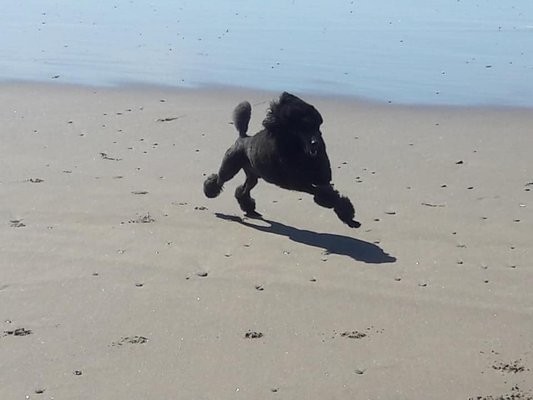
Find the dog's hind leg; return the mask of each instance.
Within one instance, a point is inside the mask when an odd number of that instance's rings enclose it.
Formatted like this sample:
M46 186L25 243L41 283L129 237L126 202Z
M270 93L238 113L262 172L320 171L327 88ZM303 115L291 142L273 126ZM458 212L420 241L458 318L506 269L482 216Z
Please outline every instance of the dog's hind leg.
M226 151L221 165L218 174L212 174L207 177L203 185L204 194L209 198L217 197L222 191L224 183L230 180L244 167L246 160L243 151L242 146L237 143Z
M235 192L235 196L240 206L240 208L244 211L246 216L253 218L258 218L262 215L255 211L256 205L255 201L250 195L250 191L257 185L258 181L258 177L252 172L247 168L245 167L246 179L243 185L238 186Z

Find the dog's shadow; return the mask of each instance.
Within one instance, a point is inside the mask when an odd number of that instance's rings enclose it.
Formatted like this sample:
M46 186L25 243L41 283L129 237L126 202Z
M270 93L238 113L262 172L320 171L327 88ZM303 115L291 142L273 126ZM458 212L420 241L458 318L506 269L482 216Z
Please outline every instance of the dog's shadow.
M324 249L327 253L347 256L357 261L373 264L392 263L396 262L396 258L386 253L385 251L375 244L350 237L341 235L326 233L319 233L307 230L300 229L262 218L258 219L270 225L266 226L251 223L237 216L218 213L215 213L216 217L224 220L236 222L260 231L285 236L296 242L315 247Z

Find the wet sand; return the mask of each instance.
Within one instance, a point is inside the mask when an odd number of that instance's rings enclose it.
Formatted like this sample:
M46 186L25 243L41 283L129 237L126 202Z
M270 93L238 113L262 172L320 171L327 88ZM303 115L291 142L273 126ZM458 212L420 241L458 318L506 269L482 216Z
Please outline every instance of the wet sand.
M220 198L206 200L201 189L205 175L217 170L222 154L237 136L230 122L233 105L246 98L253 104L251 131L258 131L268 103L277 94L223 88L194 91L144 87L113 89L52 85L4 84L1 91L0 202L0 398L144 399L149 398L244 399L464 399L533 398L533 296L532 292L533 166L531 159L533 115L528 109L413 107L304 96L320 110L336 187L352 199L363 227L353 230L342 224L331 211L316 206L308 195L286 191L261 182L253 193L265 221L244 220L232 193L242 176L228 183Z

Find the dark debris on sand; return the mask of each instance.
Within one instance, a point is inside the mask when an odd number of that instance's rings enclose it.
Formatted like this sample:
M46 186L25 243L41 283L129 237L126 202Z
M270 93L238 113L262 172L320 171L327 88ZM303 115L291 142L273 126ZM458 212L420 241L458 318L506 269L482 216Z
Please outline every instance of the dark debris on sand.
M245 333L244 337L247 339L258 339L264 336L264 334L260 332L253 331L249 331Z
M139 216L137 219L128 221L128 223L139 223L141 224L152 223L156 221L148 212L146 215Z
M121 158L117 158L109 156L108 154L104 152L100 152L100 154L101 158L105 160L116 161L122 161L122 159Z
M144 344L148 342L148 338L147 338L143 336L133 336L129 337L124 337L119 340L120 341L114 342L113 341L112 346L121 346L125 344Z
M23 220L10 220L10 227L17 228L25 227L26 225L21 221Z
M341 337L343 337L353 339L361 339L367 337L367 334L362 332L356 331L348 331L341 333Z
M508 393L496 396L489 395L487 396L481 396L471 397L467 400L533 400L533 397L530 392L525 392L520 389L517 384L511 388L510 394Z
M509 363L501 362L497 363L492 366L493 369L501 372L510 373L514 373L514 374L522 372L529 371L530 370L523 365L522 364L522 360L521 359L517 360L516 360Z
M33 332L32 330L24 328L19 328L12 330L8 330L4 331L4 336L26 336L32 334Z
M155 121L159 122L169 122L179 119L179 117L167 117L165 118L160 118Z

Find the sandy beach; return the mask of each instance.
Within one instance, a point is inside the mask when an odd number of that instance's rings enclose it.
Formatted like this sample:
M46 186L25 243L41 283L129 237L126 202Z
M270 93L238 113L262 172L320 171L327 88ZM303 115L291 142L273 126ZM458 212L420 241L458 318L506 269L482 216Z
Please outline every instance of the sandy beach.
M361 229L349 229L329 210L316 206L310 197L261 182L253 193L265 221L244 219L232 194L242 175L227 184L225 192L217 199L205 199L201 189L205 176L217 170L224 151L238 136L230 123L233 106L245 98L253 104L251 131L258 131L273 93L224 88L190 90L149 87L100 88L23 83L3 83L0 92L1 143L0 148L0 399L462 399L533 399L533 161L533 114L530 109L502 108L415 107L302 95L322 113L324 135L332 164L335 187L353 199Z

